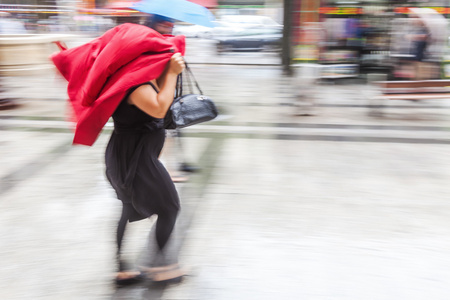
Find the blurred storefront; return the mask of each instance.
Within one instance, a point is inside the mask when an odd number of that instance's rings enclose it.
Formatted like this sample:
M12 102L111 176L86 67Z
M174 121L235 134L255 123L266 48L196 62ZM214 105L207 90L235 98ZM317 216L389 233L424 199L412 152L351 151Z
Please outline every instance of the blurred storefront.
M384 61L389 49L388 21L390 17L388 1L341 1L337 0L327 1L301 0L303 1L295 1L296 5L293 20L293 37L292 42L294 63L318 63L322 65L322 77L329 78L356 77L362 72L366 72L373 68L387 68Z
M412 48L404 47L404 43L410 36L410 31L415 30L410 19L412 13L411 8L416 7L422 8L427 7L433 9L442 20L450 16L450 8L447 1L397 1L375 0L370 1L316 0L293 1L295 5L292 18L292 60L293 64L306 63L315 63L323 66L322 76L331 78L350 77L357 76L362 73L387 73L395 76L398 59L394 58L409 54ZM427 59L436 63L450 65L450 61L446 61L445 55L448 51L447 24L437 28L430 28L433 36L432 43L427 50L429 55ZM404 42L400 47L398 41ZM444 76L450 76L450 72Z
M423 79L450 78L450 74L447 67L449 64L448 55L449 51L448 42L448 32L450 7L440 6L430 6L406 6L393 8L397 18L392 21L392 27L390 55L392 59L392 72L391 77L395 79ZM422 32L427 34L426 47L424 51L424 58L418 62L417 55L421 54L417 51L418 40L410 37L417 36L418 28L422 28Z
M328 78L354 77L369 73L387 73L396 78L411 78L415 76L411 73L410 62L412 41L408 39L413 29L411 17L411 8L432 8L441 19L448 20L450 16L450 0L425 0L419 1L397 0L190 0L211 10L218 20L225 15L260 15L269 17L284 26L284 37L282 59L284 65L311 63L320 65L322 70L321 76ZM9 12L13 17L22 21L30 32L59 31L84 31L101 32L115 25L126 22L139 23L147 16L130 8L136 0L50 0L45 2L38 0L0 0L0 11ZM438 67L441 77L450 78L450 53L448 45L448 22L441 22L440 28L432 30L433 40L428 49L428 62ZM288 14L283 13L283 7L289 6ZM439 42L435 38L439 31Z

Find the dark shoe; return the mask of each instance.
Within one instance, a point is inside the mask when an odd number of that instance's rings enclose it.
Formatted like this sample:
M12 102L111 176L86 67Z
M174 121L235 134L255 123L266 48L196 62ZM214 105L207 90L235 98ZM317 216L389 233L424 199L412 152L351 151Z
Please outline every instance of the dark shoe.
M184 172L193 173L200 171L200 168L189 164L187 163L182 163L180 167L180 171Z
M116 277L115 279L115 283L117 287L122 287L138 283L143 281L146 279L146 275L144 273L140 272L136 275L131 277L121 278Z
M17 108L19 105L13 100L15 99L0 99L0 110L5 110Z

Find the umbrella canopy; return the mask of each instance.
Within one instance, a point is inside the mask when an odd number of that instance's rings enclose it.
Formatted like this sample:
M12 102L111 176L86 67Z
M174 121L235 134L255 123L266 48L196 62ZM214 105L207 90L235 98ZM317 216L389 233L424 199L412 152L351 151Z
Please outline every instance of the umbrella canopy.
M184 0L143 0L130 6L130 8L146 13L160 15L189 23L210 27L214 27L214 17L208 9L200 5Z

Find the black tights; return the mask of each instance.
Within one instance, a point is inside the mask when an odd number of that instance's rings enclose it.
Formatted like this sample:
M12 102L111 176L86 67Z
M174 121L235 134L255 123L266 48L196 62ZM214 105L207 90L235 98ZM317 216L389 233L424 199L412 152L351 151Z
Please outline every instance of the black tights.
M164 247L167 243L173 230L177 217L177 213L160 213L156 222L156 240L160 251L162 251ZM126 268L120 258L121 252L122 243L126 227L127 224L134 212L130 204L124 204L122 209L122 213L120 219L118 223L116 239L117 245L117 253L116 255L119 266L119 270L122 271L126 269Z

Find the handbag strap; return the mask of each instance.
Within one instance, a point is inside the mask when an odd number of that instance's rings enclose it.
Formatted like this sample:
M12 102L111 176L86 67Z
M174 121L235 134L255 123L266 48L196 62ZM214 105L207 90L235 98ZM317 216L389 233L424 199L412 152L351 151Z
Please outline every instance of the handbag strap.
M182 73L181 73L179 74L178 74L177 78L175 94L175 99L182 96L183 90L183 80Z
M185 62L186 68L186 73L188 81L189 84L191 88L191 92L193 92L192 85L191 86L193 80L197 88L200 93L200 94L204 94L203 93L192 71L189 67L187 63L188 62Z
M203 93L192 71L189 67L187 63L185 62L186 67L184 72L183 72L178 75L177 80L176 87L176 91L175 98L177 98L183 95L183 73L184 73L185 78L186 80L185 81L189 87L189 89L190 93L194 93L194 91L192 83L193 82L200 93L200 94L204 94Z

